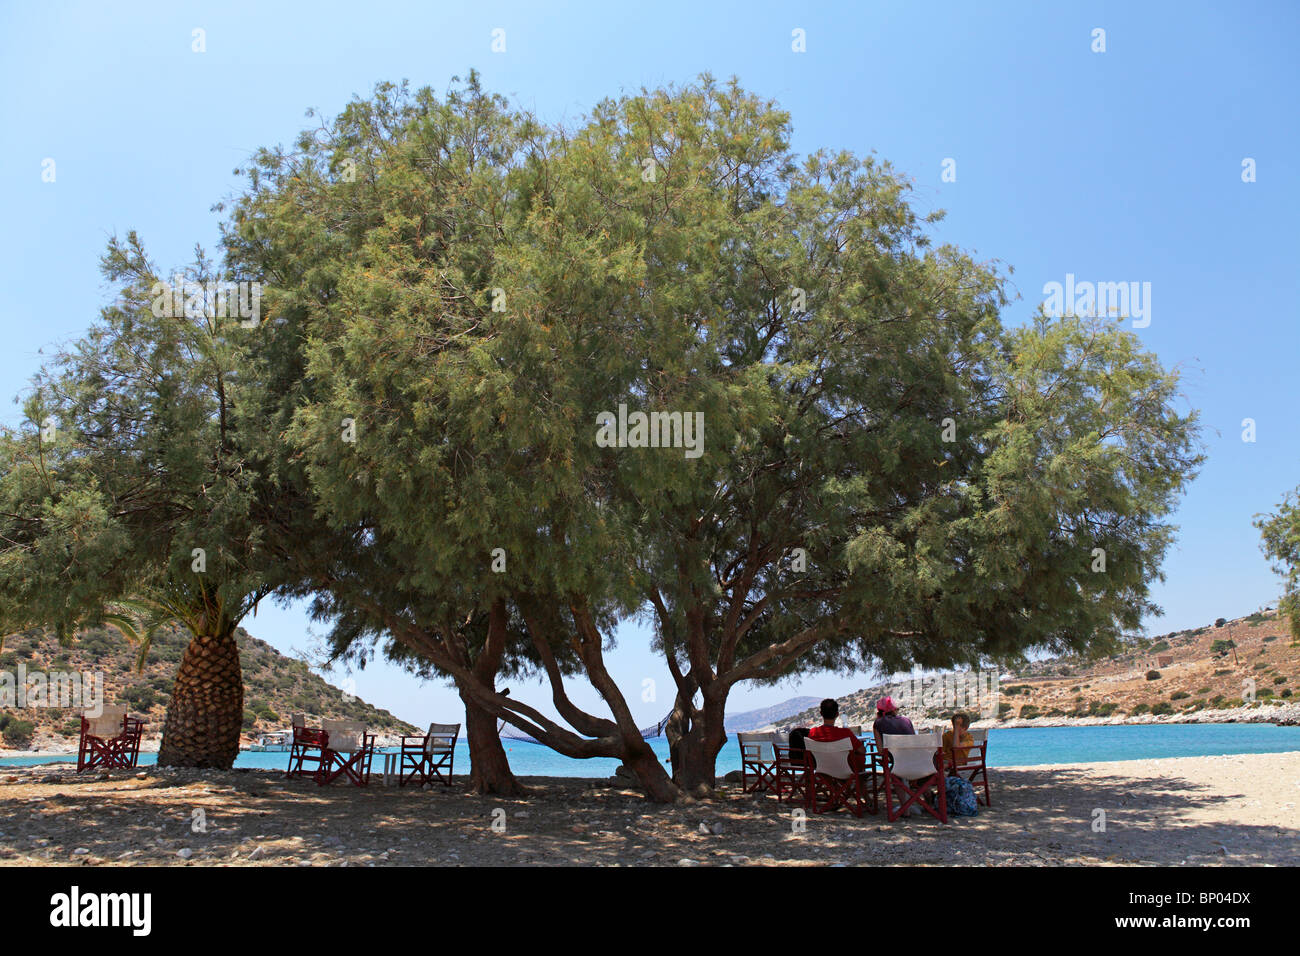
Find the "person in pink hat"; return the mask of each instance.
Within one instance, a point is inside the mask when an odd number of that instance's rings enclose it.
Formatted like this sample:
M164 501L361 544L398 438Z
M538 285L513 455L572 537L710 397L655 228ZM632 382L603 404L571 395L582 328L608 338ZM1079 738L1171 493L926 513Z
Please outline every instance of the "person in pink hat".
M883 735L888 734L900 735L905 734L914 735L916 732L910 719L900 714L896 705L890 696L883 696L876 703L877 716L872 726L879 752L884 750ZM900 801L906 801L908 794L901 781L896 780L896 788ZM923 811L914 804L909 810L910 815L920 815Z
M876 703L877 715L872 727L876 740L878 750L883 750L882 735L887 734L915 734L915 729L909 718L900 714L896 705L890 696L883 696Z

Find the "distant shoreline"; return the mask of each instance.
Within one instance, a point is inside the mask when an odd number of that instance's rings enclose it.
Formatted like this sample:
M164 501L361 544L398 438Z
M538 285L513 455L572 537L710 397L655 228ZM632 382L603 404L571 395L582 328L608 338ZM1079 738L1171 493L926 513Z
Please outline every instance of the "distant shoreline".
M1108 726L1144 726L1178 724L1195 725L1199 724L1222 725L1248 723L1271 724L1279 726L1300 726L1300 704L1290 704L1258 707L1245 707L1226 710L1205 710L1192 715L1185 714L1115 718L1085 717L1076 718L1044 717L1031 719L1015 718L1003 720L977 720L971 725L977 729L1010 729ZM64 749L20 750L0 749L0 759L67 756L74 762L77 752L75 745ZM158 741L146 741L140 753L158 753ZM764 730L740 732L784 732L784 728L772 726ZM924 719L929 726L941 722L936 719ZM728 730L728 738L734 737L738 731ZM257 752L242 747L240 753ZM922 718L912 718L919 722Z

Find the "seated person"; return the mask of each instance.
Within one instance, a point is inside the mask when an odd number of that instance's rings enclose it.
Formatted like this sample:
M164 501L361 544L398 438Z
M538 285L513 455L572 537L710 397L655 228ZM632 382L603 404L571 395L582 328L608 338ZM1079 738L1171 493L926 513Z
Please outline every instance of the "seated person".
M831 742L849 738L852 742L854 751L865 754L865 748L862 742L846 728L834 725L839 712L837 700L831 699L824 699L820 706L820 712L823 719L823 724L810 730L808 734L809 739L821 742Z
M944 732L942 741L945 752L945 758L951 766L955 760L955 765L965 764L970 748L974 746L974 739L969 732L970 718L966 713L956 713L952 718L953 729ZM954 751L954 737L956 737L956 746Z
M877 715L872 727L878 750L883 752L884 748L883 735L915 735L916 731L910 719L898 713L898 709L891 696L884 696L877 701ZM895 779L896 792L900 803L906 800L908 796L907 790L903 788L903 781ZM909 810L910 815L919 815L924 812L915 803ZM906 784L915 785L915 781L908 780Z
M790 750L790 759L802 765L805 753L804 740L810 733L810 729L800 727L794 729L789 733L788 738Z
M876 741L878 750L884 750L883 735L887 734L896 735L906 734L914 735L916 732L910 719L898 713L898 709L891 696L884 696L877 701L877 716L872 726Z

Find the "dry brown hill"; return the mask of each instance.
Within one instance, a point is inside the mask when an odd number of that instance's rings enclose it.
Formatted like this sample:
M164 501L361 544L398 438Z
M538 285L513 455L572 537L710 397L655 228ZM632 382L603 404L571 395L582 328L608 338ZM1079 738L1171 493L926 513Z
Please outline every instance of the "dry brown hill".
M1263 719L1276 710L1290 715L1298 701L1294 694L1300 683L1300 644L1292 639L1286 621L1270 610L1231 620L1221 619L1213 625L1136 640L1115 655L1094 660L1071 656L1042 660L1000 676L1000 713L1002 721L1029 720L1051 723L1094 718L1149 719L1147 715L1194 718L1200 712L1252 708L1251 719ZM839 699L843 725L869 724L874 717L874 701L890 687L881 683ZM821 721L814 707L782 722L780 726L810 726ZM954 708L933 707L911 712L914 717L944 721Z

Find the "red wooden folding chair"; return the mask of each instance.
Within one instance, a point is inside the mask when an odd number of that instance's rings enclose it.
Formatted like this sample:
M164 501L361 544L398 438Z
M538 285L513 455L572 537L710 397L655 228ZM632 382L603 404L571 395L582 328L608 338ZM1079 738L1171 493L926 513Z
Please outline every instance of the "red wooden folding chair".
M399 770L399 787L411 782L427 784L438 778L445 786L450 786L454 765L454 750L459 734L460 724L441 724L433 723L425 735L402 735L401 740Z
M305 727L305 715L300 713L291 716L292 738L287 777L310 776L315 777L322 767L325 736L322 730Z
M972 785L975 790L977 799L987 807L991 806L991 793L988 779L986 759L987 755L988 730L969 730L975 746L968 748L956 747L945 750L945 759L948 773L965 777ZM968 750L964 759L956 752L963 749ZM981 784L984 792L982 798L979 793Z
M77 772L94 769L131 768L137 765L144 723L140 718L130 718L124 705L108 705L103 707L99 716L94 717L83 714L81 718Z
M918 806L942 822L947 824L946 791L943 750L940 735L935 733L916 735L883 735L883 748L881 755L883 761L887 816L892 823L914 806ZM926 800L932 791L937 791L937 799ZM895 809L895 796L899 798L899 806ZM900 789L906 798L899 794Z
M327 785L341 776L345 776L356 786L368 786L375 745L375 735L366 733L364 723L356 720L322 720L322 730L325 739L321 751L321 765L315 776L318 785Z
M742 791L746 793L761 793L775 788L775 774L774 735L770 733L738 733L737 737L741 752L742 768Z
M875 812L874 808L868 806L861 784L861 775L864 770L861 757L853 748L853 742L848 738L830 742L821 742L808 737L805 741L806 782L805 787L805 806L813 812L821 814L842 806L860 818L864 809Z

